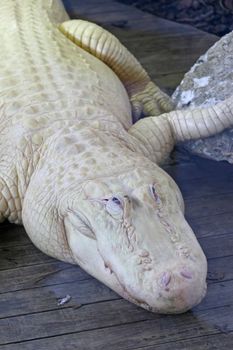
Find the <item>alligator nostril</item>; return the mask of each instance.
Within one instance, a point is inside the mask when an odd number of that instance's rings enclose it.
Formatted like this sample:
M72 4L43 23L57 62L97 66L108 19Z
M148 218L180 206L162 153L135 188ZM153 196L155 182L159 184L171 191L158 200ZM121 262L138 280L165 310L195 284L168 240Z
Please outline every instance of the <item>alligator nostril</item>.
M181 276L187 279L192 279L193 275L192 275L191 271L185 268L184 267L180 273Z
M171 274L169 272L165 272L165 274L164 272L160 280L162 286L165 288L167 287L171 280Z

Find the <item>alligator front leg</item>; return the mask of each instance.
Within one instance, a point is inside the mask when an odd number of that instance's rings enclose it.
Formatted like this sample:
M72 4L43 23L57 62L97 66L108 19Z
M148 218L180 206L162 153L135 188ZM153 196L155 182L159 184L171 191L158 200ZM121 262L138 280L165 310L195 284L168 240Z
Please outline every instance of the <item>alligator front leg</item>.
M0 177L0 222L4 221L7 216L8 209L7 198L7 193L6 186L3 180Z
M6 219L7 219L11 222L16 223L20 223L21 221L21 202L19 197L18 190L16 184L12 183L9 185L6 180L1 177L0 178L0 222L2 222Z
M175 144L175 143L184 141L212 136L223 131L224 130L233 126L233 97L232 97L212 107L172 111L172 112L164 114L158 117L151 117L142 119L136 123L129 129L129 133L140 141L150 159L158 163L162 163L168 156Z
M140 143L142 152L149 158L154 162L158 164L163 163L164 161L169 155L173 148L175 144L175 140L169 120L162 115L160 116L151 116L140 120L131 127L128 131L130 135L137 139Z
M129 95L132 106L134 120L138 120L141 115L147 116L150 115L159 115L165 112L171 111L174 107L170 97L160 90L151 80L149 76L138 61L120 42L116 37L96 24L81 20L71 20L63 23L59 28L68 38L82 48L101 60L111 68L118 76L124 85Z
M7 186L4 180L0 178L0 222L2 222L6 219L9 214L8 200L9 198L9 192L7 188Z

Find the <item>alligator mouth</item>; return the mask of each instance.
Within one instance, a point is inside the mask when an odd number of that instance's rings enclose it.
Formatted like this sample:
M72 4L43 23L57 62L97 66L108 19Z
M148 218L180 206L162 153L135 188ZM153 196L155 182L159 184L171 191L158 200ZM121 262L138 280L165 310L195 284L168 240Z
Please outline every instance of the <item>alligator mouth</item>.
M127 289L121 281L117 274L112 268L109 264L107 264L98 247L97 245L97 249L96 253L100 256L106 271L108 269L110 273L114 278L116 281L119 288L119 289L115 291L124 298L133 303L150 311L152 311L152 309L145 301L135 298ZM96 239L95 235L93 231L90 227L88 222L87 222L85 217L80 212L76 212L70 211L70 212L67 217L69 223L75 231L79 230L78 231L90 239ZM81 261L80 257L78 263L85 268L82 259ZM111 288L111 285L108 286Z
M192 306L187 306L182 309L179 309L179 310L175 307L170 306L170 310L163 310L154 306L153 307L143 300L135 297L124 287L116 276L115 276L118 282L121 286L123 290L123 292L122 297L135 304L145 309L150 312L161 314L179 314L187 312L189 310L197 305L202 301L206 294L207 286L204 287L200 296Z
M127 288L118 275L111 266L105 262L103 257L101 256L104 263L106 269L109 269L110 273L114 275L115 280L116 280L119 287L121 291L117 290L118 294L122 296L123 298L136 305L145 309L150 312L161 314L178 314L186 312L197 305L202 301L206 294L207 287L206 282L203 288L199 295L195 301L194 300L189 303L184 298L181 303L184 303L183 307L177 304L179 300L176 298L171 297L167 297L159 292L157 298L158 305L156 308L156 298L154 301L152 306L146 301L142 298L136 296ZM156 295L156 290L155 293Z
M160 312L154 308L153 308L147 303L143 300L141 300L132 296L129 291L125 288L124 289L124 295L123 297L129 301L147 310L147 311L154 312Z
M117 274L112 268L112 265L110 268L109 264L107 264L101 254L100 255L103 261L104 265L106 269L109 269L110 273L113 275L121 289L120 293L118 290L118 294L122 296L125 299L149 311L154 312L159 312L156 309L151 307L148 303L141 299L134 297L125 286L121 281Z

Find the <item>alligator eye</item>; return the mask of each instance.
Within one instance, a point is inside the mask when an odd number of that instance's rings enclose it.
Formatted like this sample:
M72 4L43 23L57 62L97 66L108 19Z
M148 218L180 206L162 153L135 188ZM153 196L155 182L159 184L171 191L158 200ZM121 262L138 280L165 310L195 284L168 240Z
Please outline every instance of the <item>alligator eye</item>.
M106 203L106 209L110 215L111 214L113 216L122 216L123 212L123 205L121 199L115 196L110 198L109 198Z
M150 185L150 192L153 197L157 203L160 203L160 198L156 190L156 186L153 184L154 185Z
M116 204L120 206L121 204L121 203L120 199L116 197L113 197L109 200L111 200Z

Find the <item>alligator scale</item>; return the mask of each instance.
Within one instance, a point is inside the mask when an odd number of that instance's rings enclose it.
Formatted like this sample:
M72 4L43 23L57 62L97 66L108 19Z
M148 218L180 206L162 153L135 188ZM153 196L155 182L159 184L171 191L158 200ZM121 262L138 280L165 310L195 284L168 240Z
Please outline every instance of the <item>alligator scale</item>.
M0 68L0 221L7 219L13 223L22 223L34 244L45 253L67 262L77 264L125 298L153 312L170 313L184 312L201 301L206 292L206 259L191 229L184 218L182 196L176 184L159 166L168 155L176 142L210 136L233 126L232 99L227 100L218 105L203 109L170 112L173 107L169 97L159 90L139 63L115 37L97 25L79 20L70 21L60 0L0 0L0 25L1 45ZM148 116L132 125L132 114L135 121L142 115Z

